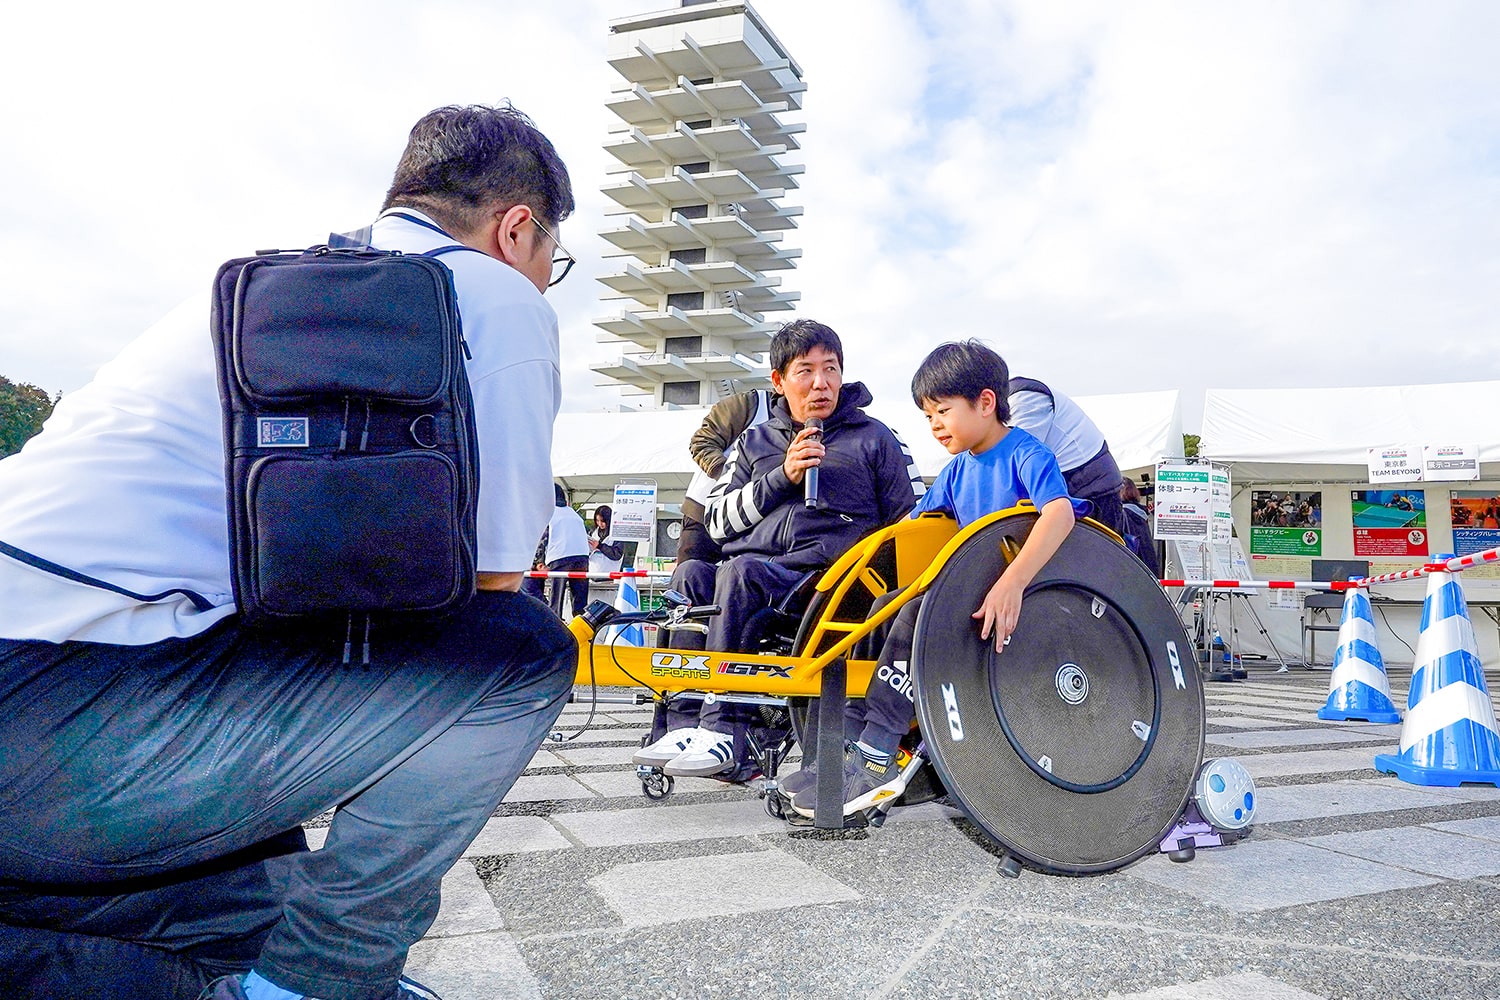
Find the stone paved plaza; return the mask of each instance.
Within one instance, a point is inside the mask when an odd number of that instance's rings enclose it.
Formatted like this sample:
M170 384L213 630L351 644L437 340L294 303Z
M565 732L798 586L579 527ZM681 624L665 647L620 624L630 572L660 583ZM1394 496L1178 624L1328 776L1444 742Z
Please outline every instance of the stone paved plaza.
M645 799L628 760L649 723L649 708L600 709L589 732L539 752L498 813L446 881L441 917L410 957L409 972L450 1000L545 998L931 997L1126 998L1130 1000L1500 998L1500 787L1419 788L1373 771L1373 755L1394 750L1400 726L1320 722L1314 713L1326 700L1327 671L1278 673L1252 666L1248 680L1208 685L1208 756L1235 756L1257 780L1258 818L1248 838L1180 865L1154 854L1112 875L1074 878L1027 872L1014 881L999 875L997 850L956 810L938 802L894 811L887 825L858 840L824 841L791 836L750 789L689 778L663 803ZM1391 669L1392 697L1403 706L1410 672ZM587 716L587 706L573 706L560 723L571 734Z

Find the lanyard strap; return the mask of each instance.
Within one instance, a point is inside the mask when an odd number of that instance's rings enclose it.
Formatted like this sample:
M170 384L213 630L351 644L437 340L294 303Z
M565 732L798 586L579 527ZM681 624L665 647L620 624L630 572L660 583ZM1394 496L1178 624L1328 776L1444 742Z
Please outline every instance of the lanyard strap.
M116 593L144 603L155 603L177 594L183 595L201 612L213 611L214 605L199 594L183 589L174 589L153 595L143 595L57 564L4 542L0 540L0 553L17 561L61 578Z

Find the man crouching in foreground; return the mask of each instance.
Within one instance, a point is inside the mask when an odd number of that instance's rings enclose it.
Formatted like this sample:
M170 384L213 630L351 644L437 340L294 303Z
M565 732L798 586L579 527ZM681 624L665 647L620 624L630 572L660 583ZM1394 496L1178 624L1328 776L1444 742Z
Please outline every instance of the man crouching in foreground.
M480 444L476 598L441 625L386 632L369 667L341 665L342 636L242 628L232 599L220 408L205 301L172 312L61 403L39 436L0 466L0 912L0 979L26 997L193 998L389 1000L433 995L401 977L408 950L437 916L440 880L489 819L559 713L575 670L575 643L552 613L518 590L552 506L549 448L560 394L558 320L543 296L565 254L556 233L575 205L566 168L545 136L512 107L441 107L416 124L369 242L411 255L457 243L476 251L445 254L457 291ZM324 848L310 853L299 825L336 806Z

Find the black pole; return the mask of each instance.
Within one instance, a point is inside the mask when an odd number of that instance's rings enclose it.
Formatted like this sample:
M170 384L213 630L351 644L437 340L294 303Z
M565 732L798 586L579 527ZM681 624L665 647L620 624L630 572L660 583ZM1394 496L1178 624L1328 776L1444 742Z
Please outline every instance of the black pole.
M846 660L840 656L822 670L818 715L818 731L816 743L817 777L814 828L841 830L844 826L843 806L844 718L847 697Z

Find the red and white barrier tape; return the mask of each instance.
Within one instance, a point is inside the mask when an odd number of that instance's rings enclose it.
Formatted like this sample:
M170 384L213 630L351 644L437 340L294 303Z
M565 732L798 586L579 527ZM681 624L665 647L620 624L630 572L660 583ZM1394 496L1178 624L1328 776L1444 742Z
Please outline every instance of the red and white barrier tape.
M527 571L522 575L531 579L585 579L595 581L617 580L624 578L640 578L671 579L672 573L660 571L613 571L605 573L580 571L565 572L561 571Z
M1302 581L1210 580L1163 579L1158 582L1164 587L1195 587L1213 590L1296 589L1346 590L1405 580L1417 579L1434 572L1459 572L1471 567L1500 560L1500 546L1492 549L1439 562L1430 563L1410 569L1351 581Z
M1240 589L1325 589L1340 590L1356 588L1359 584L1346 581L1329 582L1307 581L1216 580L1163 579L1158 582L1164 587L1192 587L1229 590Z

